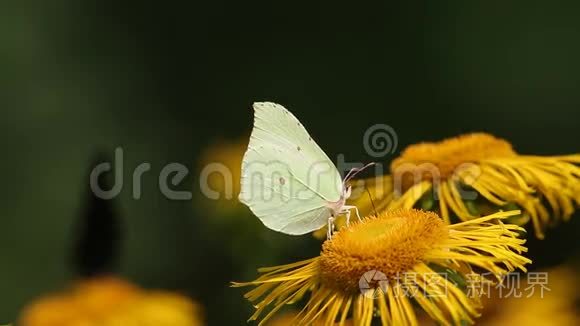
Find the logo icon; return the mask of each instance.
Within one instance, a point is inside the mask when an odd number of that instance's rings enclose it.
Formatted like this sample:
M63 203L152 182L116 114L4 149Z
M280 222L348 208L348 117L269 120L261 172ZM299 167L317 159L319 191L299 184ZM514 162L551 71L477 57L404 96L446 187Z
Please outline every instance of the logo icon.
M368 128L363 137L363 145L367 153L371 156L377 158L383 158L385 155L394 153L398 145L398 137L396 131L391 127L385 124L376 124Z
M383 273L379 271L375 270L371 270L364 273L359 280L359 288L362 295L368 298L372 299L376 299L382 294L386 293L388 285L388 281L387 276Z

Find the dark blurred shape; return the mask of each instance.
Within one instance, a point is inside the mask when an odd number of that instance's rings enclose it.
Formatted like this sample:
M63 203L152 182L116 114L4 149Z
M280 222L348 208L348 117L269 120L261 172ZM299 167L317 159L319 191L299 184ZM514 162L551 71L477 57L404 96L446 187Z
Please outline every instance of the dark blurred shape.
M108 200L100 198L93 193L89 186L89 176L91 169L100 163L113 161L107 155L99 154L91 163L86 179L83 180L86 183L87 195L79 216L78 224L74 233L77 237L74 241L72 263L73 269L77 276L82 277L90 277L115 272L118 266L121 241L121 220L115 211L113 199ZM101 189L111 189L111 181L108 174L98 180Z

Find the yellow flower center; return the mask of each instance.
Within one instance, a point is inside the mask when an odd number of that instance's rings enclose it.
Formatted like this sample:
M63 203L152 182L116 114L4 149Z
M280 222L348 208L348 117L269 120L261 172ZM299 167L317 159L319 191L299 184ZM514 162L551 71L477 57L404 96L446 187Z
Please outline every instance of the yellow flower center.
M447 238L448 234L447 228L439 217L435 213L416 210L398 210L381 213L378 217L370 217L341 230L324 243L319 262L321 282L329 287L348 292L358 291L359 281L364 274L370 271L377 271L385 274L389 280L393 280L408 271L424 257L425 253Z
M485 133L471 133L448 139L438 142L427 142L408 146L397 159L394 160L391 165L391 173L396 176L404 174L403 179L406 184L407 175L410 177L420 177L420 180L432 180L438 176L445 179L453 175L453 173L465 163L475 163L487 158L509 157L517 155L510 143L504 140Z

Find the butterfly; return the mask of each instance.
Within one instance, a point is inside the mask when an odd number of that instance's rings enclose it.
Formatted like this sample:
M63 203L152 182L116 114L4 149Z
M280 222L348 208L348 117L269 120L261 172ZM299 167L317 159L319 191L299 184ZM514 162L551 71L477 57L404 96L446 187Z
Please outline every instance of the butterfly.
M253 104L254 114L254 124L248 147L242 161L240 201L249 207L265 226L273 230L287 234L298 235L309 233L328 225L327 237L331 238L334 227L334 219L343 213L346 217L347 226L353 209L360 220L360 216L356 206L346 205L346 200L351 196L352 188L347 182L358 173L374 163L368 164L362 168L351 169L343 179L333 163L311 137L297 118L281 105L270 102L258 102Z

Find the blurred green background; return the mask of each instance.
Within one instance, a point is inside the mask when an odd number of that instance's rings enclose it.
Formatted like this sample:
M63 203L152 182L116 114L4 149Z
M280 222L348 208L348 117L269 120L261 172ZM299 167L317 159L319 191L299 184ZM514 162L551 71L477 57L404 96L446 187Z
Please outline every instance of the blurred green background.
M2 184L0 191L0 322L14 320L23 305L44 292L62 288L74 276L69 263L76 227L88 190L88 174L96 152L112 156L116 147L124 148L124 189L112 204L123 221L124 237L120 273L143 286L173 289L187 293L204 305L209 324L241 324L249 315L252 307L241 296L243 290L228 288L228 281L252 279L257 267L288 262L317 254L318 242L309 236L291 237L264 230L258 220L246 213L224 218L192 201L169 201L158 191L159 170L170 161L188 165L190 173L178 188L199 194L199 154L218 139L235 141L248 137L252 122L251 102L262 100L276 101L288 107L302 122L331 158L343 153L348 161L370 161L362 145L363 132L374 123L386 123L397 131L400 149L408 144L475 131L487 131L511 141L518 152L543 155L573 153L579 151L580 85L580 1L552 2L521 1L501 2L392 2L380 1L339 4L329 1L308 4L259 2L148 3L138 2L56 0L48 2L11 0L0 3L0 132ZM577 216L567 226L551 230L544 241L531 240L530 253L539 268L578 258L580 223ZM144 177L142 199L132 200L131 177L134 168L145 161L153 167Z

